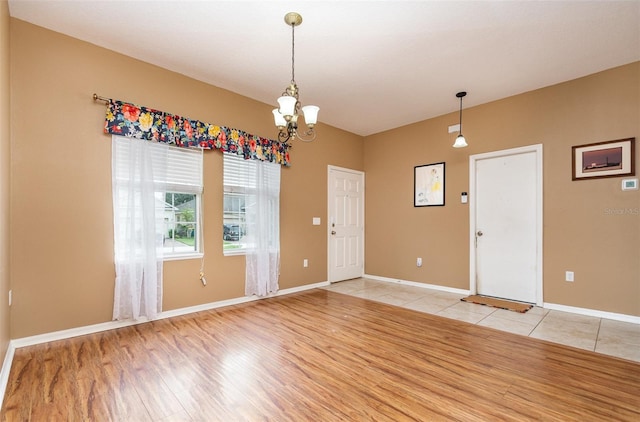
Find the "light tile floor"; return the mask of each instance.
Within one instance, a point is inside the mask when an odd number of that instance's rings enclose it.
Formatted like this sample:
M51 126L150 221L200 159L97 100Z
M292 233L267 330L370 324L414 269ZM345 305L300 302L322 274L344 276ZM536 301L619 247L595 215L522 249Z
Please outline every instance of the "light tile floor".
M521 313L460 301L465 295L417 287L362 278L333 283L325 289L337 292L398 306L444 317L463 321L500 330L575 347L640 362L640 325L594 317L535 307L525 313Z

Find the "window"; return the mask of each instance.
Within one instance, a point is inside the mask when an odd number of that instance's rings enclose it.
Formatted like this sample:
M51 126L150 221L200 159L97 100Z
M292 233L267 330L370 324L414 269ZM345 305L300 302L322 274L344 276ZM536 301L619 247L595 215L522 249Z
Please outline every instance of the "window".
M246 160L242 157L234 154L223 153L224 181L223 218L223 250L225 255L243 254L253 246L252 236L257 235L258 231L256 225L247 211L255 208L257 194L260 193L274 196L268 200L272 207L267 213L277 218L279 214L279 205L280 165L252 160ZM277 224L269 223L268 230L274 233L268 233L268 238L275 238L279 232ZM263 165L265 174L262 180L258 180L258 165ZM270 184L276 185L277 189L273 189Z
M158 248L161 243L163 259L172 259L189 257L200 254L202 250L201 209L201 194L203 189L202 174L202 150L174 147L148 141L141 142L148 142L152 149L153 161L152 170L155 193L155 228ZM120 148L114 164L114 170L118 184L137 184L141 183L137 175L144 170L129 168L131 162L126 148ZM135 207L139 206L138 202L128 200L126 191L124 189L119 195L119 206L126 208L131 205ZM115 141L119 143L140 142L139 140L117 136ZM129 213L121 212L119 218L131 218ZM139 189L144 189L141 184ZM116 255L118 249L116 244Z

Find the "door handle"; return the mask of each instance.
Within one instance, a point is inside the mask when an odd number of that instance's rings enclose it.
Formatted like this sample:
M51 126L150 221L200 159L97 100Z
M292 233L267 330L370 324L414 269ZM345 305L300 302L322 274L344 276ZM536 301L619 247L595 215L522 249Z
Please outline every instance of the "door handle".
M478 237L481 237L483 234L484 233L480 230L476 232L475 241L475 246L477 249L477 245Z
M336 231L331 231L331 235L335 235L336 233Z

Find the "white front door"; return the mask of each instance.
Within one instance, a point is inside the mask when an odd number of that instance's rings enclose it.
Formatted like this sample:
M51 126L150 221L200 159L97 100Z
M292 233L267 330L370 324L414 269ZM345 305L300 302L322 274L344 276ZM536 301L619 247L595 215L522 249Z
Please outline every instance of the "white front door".
M472 181L470 185L471 223L472 262L471 291L479 294L542 305L542 145L533 146L476 155L470 157Z
M333 282L361 277L364 272L364 172L329 166L328 173L328 281Z

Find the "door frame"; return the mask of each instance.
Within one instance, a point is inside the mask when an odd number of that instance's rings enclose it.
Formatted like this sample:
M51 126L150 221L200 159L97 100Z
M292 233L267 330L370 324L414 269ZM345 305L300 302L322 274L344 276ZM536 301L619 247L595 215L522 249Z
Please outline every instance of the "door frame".
M345 172L361 175L362 179L362 228L363 228L361 236L362 264L362 276L364 275L365 261L365 191L365 173L362 171L346 168L332 165L328 165L327 170L327 204L326 225L327 247L327 259L326 263L327 267L327 281L330 283L343 280L332 280L331 255L331 238L330 215L332 211L330 207L331 201L331 197L333 190L329 183L331 172L335 170Z
M470 294L476 294L477 290L477 279L475 235L477 230L476 225L476 203L475 199L476 191L476 163L481 160L519 154L534 152L536 159L536 240L537 243L536 248L536 306L543 306L543 147L541 143L527 146L471 155L469 158L469 225L470 229L469 234L469 286Z

